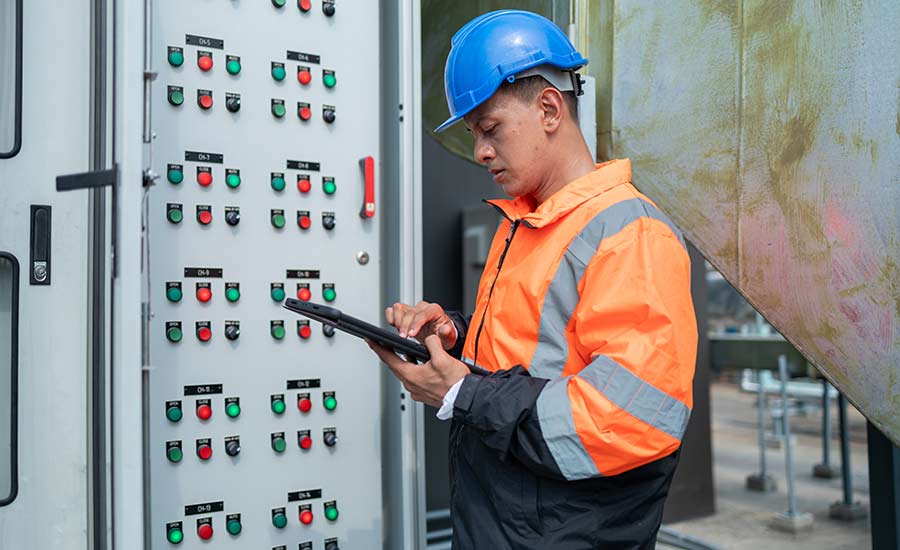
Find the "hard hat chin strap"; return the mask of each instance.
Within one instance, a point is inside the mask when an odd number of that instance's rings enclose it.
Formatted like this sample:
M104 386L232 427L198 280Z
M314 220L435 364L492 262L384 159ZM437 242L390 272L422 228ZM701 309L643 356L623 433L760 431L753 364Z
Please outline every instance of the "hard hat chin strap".
M557 89L562 92L571 91L577 96L583 95L582 82L580 76L573 70L568 70L558 69L550 65L541 65L507 77L507 80L511 83L518 79L534 76L541 76Z

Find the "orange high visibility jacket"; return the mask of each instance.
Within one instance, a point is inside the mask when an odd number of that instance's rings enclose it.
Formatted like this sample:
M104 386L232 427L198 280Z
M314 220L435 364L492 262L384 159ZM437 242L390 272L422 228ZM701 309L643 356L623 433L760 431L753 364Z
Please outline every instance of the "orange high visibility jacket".
M504 457L511 453L530 470L559 479L577 480L618 474L666 457L679 448L692 408L692 386L697 346L697 329L690 290L690 262L683 238L672 222L631 184L630 160L624 159L598 164L597 170L569 184L537 207L525 199L490 201L505 217L494 239L480 283L475 311L469 322L457 320L457 327L465 336L461 356L496 374L489 376L468 375L455 400L454 420L477 430L488 447L494 447ZM530 377L495 376L514 367L524 368ZM526 377L528 390L513 390Z

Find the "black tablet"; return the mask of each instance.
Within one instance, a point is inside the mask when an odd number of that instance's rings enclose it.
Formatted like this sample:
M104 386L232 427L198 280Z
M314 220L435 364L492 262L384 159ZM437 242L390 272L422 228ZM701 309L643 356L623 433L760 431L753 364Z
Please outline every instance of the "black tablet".
M421 363L425 363L430 359L430 355L426 347L419 342L401 337L395 332L381 328L354 317L345 314L336 308L292 298L288 298L283 305L284 308L328 325L363 339L370 339L405 356L409 359ZM473 373L482 374L489 374L484 369L465 363Z

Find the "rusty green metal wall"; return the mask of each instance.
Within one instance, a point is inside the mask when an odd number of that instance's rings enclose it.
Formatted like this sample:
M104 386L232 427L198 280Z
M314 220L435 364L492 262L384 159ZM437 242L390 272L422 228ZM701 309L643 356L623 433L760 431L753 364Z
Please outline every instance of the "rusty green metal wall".
M604 76L611 84L611 95L604 98L610 115L605 142L611 156L633 159L635 184L662 206L710 261L793 343L896 444L900 442L900 220L900 32L900 2L847 1L679 0L663 4L634 0L618 0L608 15L590 28L612 27L612 36L590 36L589 49L611 53L612 62Z

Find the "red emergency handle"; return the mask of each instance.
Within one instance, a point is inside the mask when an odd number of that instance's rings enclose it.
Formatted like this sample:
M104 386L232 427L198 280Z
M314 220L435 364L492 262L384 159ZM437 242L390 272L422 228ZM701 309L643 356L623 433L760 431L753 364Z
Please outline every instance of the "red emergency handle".
M369 218L373 218L375 214L375 162L373 156L367 156L358 161L363 172L364 184L364 199L360 215L364 219Z

